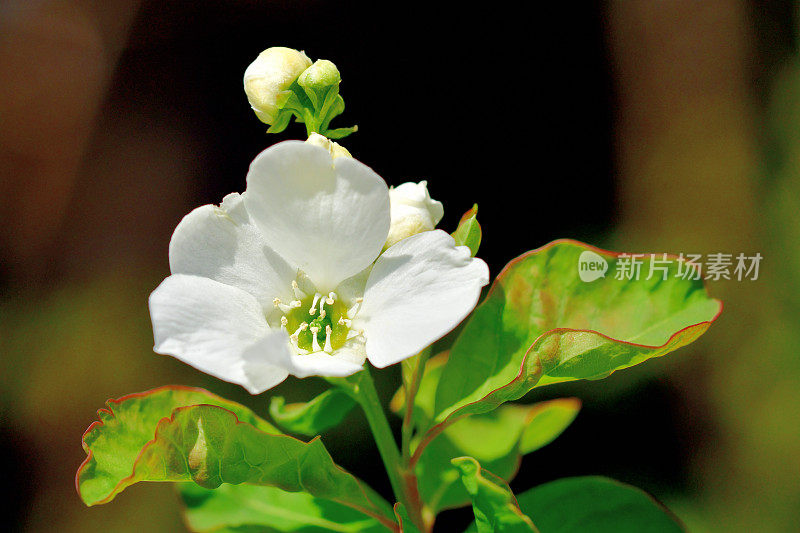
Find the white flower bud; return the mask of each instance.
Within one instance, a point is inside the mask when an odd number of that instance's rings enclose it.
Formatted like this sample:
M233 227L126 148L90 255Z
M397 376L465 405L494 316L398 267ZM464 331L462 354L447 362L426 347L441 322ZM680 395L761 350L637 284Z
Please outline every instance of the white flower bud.
M352 157L349 151L337 143L318 133L311 133L310 137L304 142L324 148L330 152L332 158L343 157Z
M431 199L427 187L427 181L422 181L418 183L408 182L389 189L390 203L391 224L385 248L389 247L403 239L421 232L433 230L443 216L443 208L442 203Z
M277 100L279 93L288 89L295 80L312 64L310 59L301 51L283 47L272 47L260 53L256 60L249 65L244 74L244 87L249 103L259 119L266 124L273 124L278 112Z

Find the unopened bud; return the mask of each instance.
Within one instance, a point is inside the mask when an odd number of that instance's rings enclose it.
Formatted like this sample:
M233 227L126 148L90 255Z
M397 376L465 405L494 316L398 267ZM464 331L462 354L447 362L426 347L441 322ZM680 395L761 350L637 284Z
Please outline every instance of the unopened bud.
M283 47L272 47L262 52L253 63L249 65L244 74L244 87L249 103L259 119L266 124L273 124L280 109L277 103L278 95L287 90L291 85L311 64L311 60L301 51Z
M391 224L385 247L389 247L403 239L421 232L433 230L443 216L443 207L441 203L432 199L427 189L427 181L422 181L418 183L407 182L389 190L390 202Z
M298 79L298 84L307 91L312 90L320 91L321 90L326 90L332 86L337 85L341 82L341 76L335 64L327 60L322 59L316 61L309 67L302 72Z

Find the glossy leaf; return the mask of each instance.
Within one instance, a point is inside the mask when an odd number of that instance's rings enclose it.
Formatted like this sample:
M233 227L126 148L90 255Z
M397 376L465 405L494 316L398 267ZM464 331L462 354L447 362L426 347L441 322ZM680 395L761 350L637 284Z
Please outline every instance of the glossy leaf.
M111 410L100 411L101 421L92 425L84 436L84 448L89 455L75 477L79 493L87 505L107 503L128 486L140 481L192 481L205 488L213 489L224 483L236 484L246 483L276 487L290 492L305 491L315 497L330 500L352 508L389 524L393 522L391 508L368 487L336 465L319 439L306 443L285 435L276 434L273 427L257 418L245 408L229 402L244 418L239 418L234 410L211 405L197 405L173 408L171 389L162 389L107 402Z
M684 529L669 511L650 496L639 489L604 477L589 476L560 479L534 488L518 496L519 505L523 512L534 520L541 533L582 533L588 531L596 533L679 533Z
M616 279L614 274L620 262L620 254L604 251L573 241L562 240L525 254L511 262L497 278L487 296L471 316L452 348L436 393L435 408L437 426L432 429L428 439L461 416L490 411L504 402L520 398L535 386L580 379L601 379L613 372L668 353L693 341L706 331L722 309L720 302L709 297L702 282L677 277L678 270L687 266L673 259L665 265L668 279L662 280L660 273L646 280L652 262L649 257L641 258L643 275L636 281ZM607 275L590 282L581 281L578 271L579 259L584 252L590 252L609 265Z
M529 533L537 531L530 518L523 513L508 485L500 478L485 469L472 457L462 457L452 460L453 465L460 471L462 481L472 500L478 533Z
M107 401L108 408L97 411L99 420L90 425L83 437L83 448L89 455L79 469L76 478L76 485L86 505L101 503L109 496L113 497L115 488L120 480L131 474L132 467L143 447L153 439L156 427L163 418L170 416L175 408L199 404L214 405L225 408L234 413L243 422L248 423L267 433L280 434L276 428L256 415L248 408L220 397L202 389L177 386L168 386Z
M570 425L580 409L580 400L573 398L564 398L528 405L510 404L490 412L463 418L448 427L427 445L415 467L421 497L430 511L437 513L442 510L467 505L470 500L460 480L459 473L451 463L451 459L466 455L474 457L489 470L508 481L516 475L522 455L529 453L550 443ZM431 359L427 363L418 392L415 397L414 418L420 429L429 427L433 413L434 396L444 365L447 361L447 353L442 353ZM391 402L392 409L399 413L403 411L405 396L402 388ZM416 438L412 444L418 445L421 438Z
M262 533L285 532L318 533L328 532L357 533L375 533L386 532L387 528L376 520L350 508L331 501L316 498L304 492L287 492L274 487L241 484L237 485L222 484L218 489L209 490L192 483L183 483L178 486L185 506L186 522L192 531L199 532L229 533L252 530Z
M315 436L339 424L353 408L357 404L351 397L339 389L333 388L324 392L309 402L302 403L286 404L283 397L273 397L270 404L269 411L272 418L280 427L290 432L308 436Z
M456 230L452 234L457 246L460 245L468 246L473 257L477 254L482 238L482 231L480 225L477 220L477 215L478 207L475 203L472 208L463 215Z
M580 407L578 399L567 398L527 405L504 405L494 411L461 419L437 436L424 450L415 468L421 497L431 511L437 513L444 509L458 507L468 504L470 499L450 459L468 454L476 459L487 469L506 481L511 481L518 471L522 456L547 444L556 438L574 419Z

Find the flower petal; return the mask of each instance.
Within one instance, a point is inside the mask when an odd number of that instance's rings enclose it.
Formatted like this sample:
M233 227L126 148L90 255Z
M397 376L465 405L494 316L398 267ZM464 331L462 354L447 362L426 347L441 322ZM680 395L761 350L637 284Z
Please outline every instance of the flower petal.
M156 352L174 357L204 372L224 380L241 385L253 393L260 393L284 380L288 374L287 370L272 362L288 356L288 338L285 332L269 329L261 307L255 297L240 289L204 277L176 274L165 279L150 296L150 310L153 326ZM253 361L256 350L260 353L259 364L246 364Z
M285 141L269 148L257 156L250 167L244 199L247 209L264 236L267 244L291 264L303 270L322 292L331 291L343 280L358 273L374 261L380 252L388 234L390 219L388 188L383 180L371 169L351 158L332 159L327 150L299 141Z
M367 357L373 365L381 368L393 364L417 353L450 331L468 315L477 303L481 289L489 280L488 267L484 261L470 257L469 248L462 246L456 247L453 238L439 229L408 237L390 248L377 260L368 279L362 307L353 326L363 328L365 332Z
M337 355L330 355L323 352L317 352L309 354L292 354L285 361L290 373L299 378L314 376L344 377L350 375L363 369L363 360L361 364L354 363L350 357L341 357Z
M260 231L252 222L240 194L234 193L226 196L220 207L206 205L196 208L181 221L173 233L169 249L170 268L173 274L189 274L209 278L242 289L256 297L263 308L271 310L273 299L277 297L287 301L294 299L291 290L291 282L295 276L295 270L274 251L268 247Z

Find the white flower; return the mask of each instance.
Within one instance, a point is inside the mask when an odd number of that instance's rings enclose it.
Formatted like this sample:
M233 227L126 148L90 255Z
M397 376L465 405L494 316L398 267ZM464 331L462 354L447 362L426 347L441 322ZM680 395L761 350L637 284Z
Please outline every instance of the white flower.
M197 208L181 221L171 239L169 253L172 274L149 297L156 352L173 356L213 376L242 385L254 395L274 386L291 374L300 377L312 375L343 376L359 371L367 357L377 368L391 365L422 350L456 326L475 306L482 286L488 283L488 268L482 260L471 258L468 247L456 247L452 238L443 231L428 231L403 240L379 256L390 227L389 191L384 181L368 167L349 157L332 158L326 149L298 141L284 141L264 151L251 163L245 193L227 195L219 207L208 205Z
M442 203L431 199L427 187L427 181L422 181L418 183L407 182L389 190L391 205L391 225L385 246L388 248L401 240L424 231L433 230L443 216L443 208Z
M256 60L249 65L244 74L244 87L249 103L259 119L266 124L273 124L278 112L277 100L280 93L288 89L295 80L312 64L310 59L301 51L283 47L272 47L260 53Z

